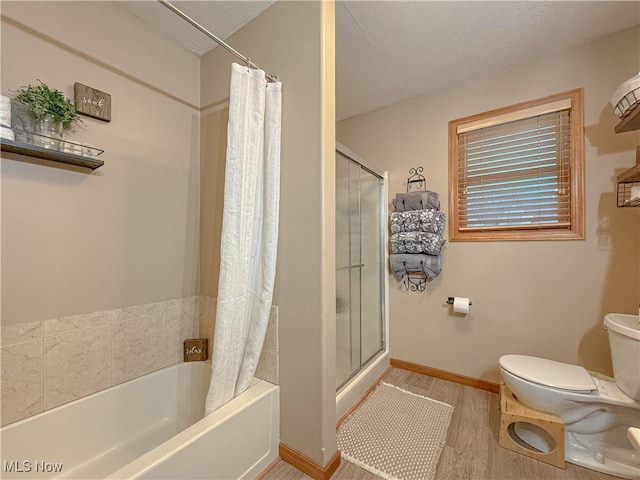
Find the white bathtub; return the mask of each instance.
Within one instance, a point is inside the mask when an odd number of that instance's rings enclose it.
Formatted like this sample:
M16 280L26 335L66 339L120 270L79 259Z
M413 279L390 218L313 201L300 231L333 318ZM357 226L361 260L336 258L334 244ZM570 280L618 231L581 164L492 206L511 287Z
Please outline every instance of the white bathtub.
M279 394L278 387L258 379L240 396L210 415L202 417L211 368L210 362L194 362L175 365L45 412L0 429L2 479L173 479L226 479L253 478L278 457L279 429Z

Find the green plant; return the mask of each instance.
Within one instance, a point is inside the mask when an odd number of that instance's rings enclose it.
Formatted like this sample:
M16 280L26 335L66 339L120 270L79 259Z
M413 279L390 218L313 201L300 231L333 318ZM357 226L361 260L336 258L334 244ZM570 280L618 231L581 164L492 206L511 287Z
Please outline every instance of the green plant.
M38 80L39 84L34 86L30 85L21 87L16 93L15 98L27 107L30 113L37 119L42 119L45 115L50 114L58 121L62 123L63 128L69 129L74 122L81 121L76 110L74 105L59 91L51 88L47 85Z

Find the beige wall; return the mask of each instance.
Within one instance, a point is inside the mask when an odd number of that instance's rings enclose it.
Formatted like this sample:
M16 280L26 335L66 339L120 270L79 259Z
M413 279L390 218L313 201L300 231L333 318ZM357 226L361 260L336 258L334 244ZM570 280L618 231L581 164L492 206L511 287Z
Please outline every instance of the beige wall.
M76 397L109 385L102 361L115 354L114 329L155 325L163 340L167 329L176 330L166 314L174 312L172 301L165 306L163 300L201 293L195 312L211 314L217 289L219 239L225 144L230 55L220 48L201 60L154 32L112 2L2 2L2 94L39 78L70 96L76 80L112 94L112 123L89 120L75 138L104 148L104 166L92 173L2 154L2 322L11 338L24 343L2 347L9 366L2 378L17 380L15 399L26 393L36 396L46 378L47 333L46 326L57 322L74 324L70 334L83 340L90 332L102 341L94 367L100 375L100 385L82 386ZM323 466L335 452L335 337L334 216L334 188L334 17L332 3L280 1L229 39L232 44L282 79L284 84L280 243L274 304L280 305L280 328L282 440ZM140 323L121 325L120 306ZM23 351L29 345L29 361L21 367L14 361ZM12 419L38 412L18 412Z
M39 79L73 99L73 84L78 81L112 95L112 122L106 123L86 117L72 138L104 149L104 166L94 171L3 153L1 164L2 315L1 334L2 391L0 423L4 425L181 361L183 340L198 335L197 273L200 133L199 108L200 59L149 28L113 2L2 2L1 92L4 96Z
M389 171L389 196L405 191L409 168L423 165L430 189L440 193L443 211L447 211L447 124L449 120L579 87L585 87L586 237L585 241L499 242L448 242L444 249L443 273L420 294L406 292L394 279L390 278L390 344L392 357L495 382L499 381L498 356L509 353L530 354L583 365L587 368L611 374L607 336L601 325L606 312L637 313L639 298L639 253L640 209L616 209L615 176L635 163L634 147L640 143L638 132L613 135L617 119L608 101L618 85L638 72L640 65L640 30L636 28L611 35L561 54L530 61L453 85L396 105L337 123L337 140L380 169ZM448 296L470 297L474 303L468 317L456 317L445 303Z
M9 95L11 91L40 79L73 99L73 82L80 82L112 94L112 122L106 123L86 117L75 138L103 149L104 166L92 173L2 154L2 319L4 326L188 296L196 294L199 175L199 58L149 28L113 2L2 2L2 94Z
M337 449L335 441L335 304L334 241L334 157L335 139L333 133L335 120L333 82L334 15L332 3L287 1L277 3L227 40L238 50L250 53L252 59L270 73L278 75L283 83L280 220L278 257L274 303L279 309L281 441L304 454L320 465L325 465ZM203 57L201 98L204 111L202 122L203 151L202 160L201 270L200 278L202 294L215 295L219 268L216 249L220 228L223 165L224 151L216 139L224 140L223 120L230 76L230 63L236 59L219 48ZM206 252L207 248L213 248L216 253Z

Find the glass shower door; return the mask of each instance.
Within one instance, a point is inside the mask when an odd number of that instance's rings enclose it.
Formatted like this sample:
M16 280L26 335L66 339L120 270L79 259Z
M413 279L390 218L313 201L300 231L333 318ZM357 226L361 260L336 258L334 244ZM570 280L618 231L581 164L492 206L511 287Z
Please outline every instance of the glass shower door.
M383 178L340 152L336 152L336 333L337 385L338 389L361 370L364 365L384 349L384 296L383 265L384 259L382 206Z

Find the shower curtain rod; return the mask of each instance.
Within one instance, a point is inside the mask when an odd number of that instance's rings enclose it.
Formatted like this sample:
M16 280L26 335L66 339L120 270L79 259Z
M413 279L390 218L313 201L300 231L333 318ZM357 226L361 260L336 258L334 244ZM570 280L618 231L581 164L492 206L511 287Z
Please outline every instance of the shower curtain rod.
M258 65L249 58L243 55L191 18L166 0L156 0L161 4L186 21L215 42L240 59L250 68L257 69L261 69ZM265 76L269 82L278 82L278 77L265 72Z

